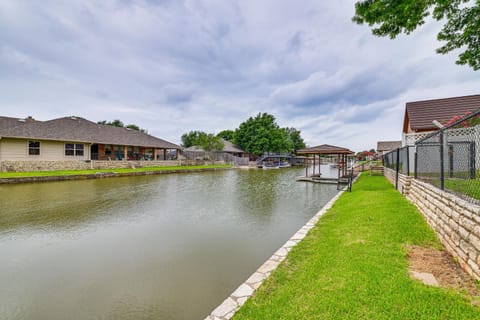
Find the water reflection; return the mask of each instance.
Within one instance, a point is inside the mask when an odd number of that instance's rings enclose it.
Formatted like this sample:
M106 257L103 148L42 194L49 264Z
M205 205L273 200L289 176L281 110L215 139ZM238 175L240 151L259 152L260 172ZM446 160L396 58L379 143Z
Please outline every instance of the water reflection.
M0 186L0 284L0 319L201 319L217 305L333 196L336 192L335 186L295 182L295 177L302 174L302 169L284 170L254 170L107 179L7 186Z

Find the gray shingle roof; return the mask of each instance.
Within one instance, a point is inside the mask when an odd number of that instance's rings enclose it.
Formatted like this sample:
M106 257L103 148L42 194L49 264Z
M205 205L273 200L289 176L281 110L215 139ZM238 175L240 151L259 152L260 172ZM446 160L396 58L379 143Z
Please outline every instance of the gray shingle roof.
M463 116L467 112L473 112L480 109L480 95L471 95L469 96L464 96L440 99L411 102L407 102L406 105L403 130L406 134L408 127L408 121L410 124L410 128L414 131L424 131L435 130L439 129L431 121L436 120L444 124L448 122L454 115Z
M402 146L402 141L378 141L377 144L377 152L388 151L403 147Z
M0 115L0 136L1 136L3 132L9 128L22 124L22 119L17 118L5 117L1 117Z
M223 151L233 153L245 153L245 151L239 147L233 144L232 142L225 140L222 139L224 143L224 146Z
M21 124L14 126L3 126L1 121L0 136L4 137L62 141L107 144L134 146L157 148L177 149L181 149L180 146L141 132L125 128L99 124L90 121L79 117L66 117L47 121L32 121L22 122L16 121ZM5 123L11 123L6 120Z

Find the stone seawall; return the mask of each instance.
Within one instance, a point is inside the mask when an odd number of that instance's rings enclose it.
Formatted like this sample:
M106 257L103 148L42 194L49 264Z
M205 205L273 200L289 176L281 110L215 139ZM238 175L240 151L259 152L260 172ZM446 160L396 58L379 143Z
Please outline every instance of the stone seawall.
M197 169L177 169L167 170L147 171L125 172L107 172L101 173L83 174L52 176L23 177L13 178L0 178L0 184L10 184L27 183L42 182L61 181L76 180L99 179L114 177L142 176L149 175L169 174L176 173L194 173L203 172L225 170L229 170L233 168L199 168Z
M436 187L418 180L412 177L399 174L399 191L403 193L410 202L417 206L427 222L435 231L438 237L449 253L458 259L459 265L476 279L480 279L480 206L468 202L450 193L443 191ZM394 186L396 172L391 169L385 168L385 176Z
M94 160L90 161L72 160L68 160L64 161L0 161L0 172L27 172L48 171L69 170L108 169L131 168L170 166L176 166L181 165L181 161L100 161Z

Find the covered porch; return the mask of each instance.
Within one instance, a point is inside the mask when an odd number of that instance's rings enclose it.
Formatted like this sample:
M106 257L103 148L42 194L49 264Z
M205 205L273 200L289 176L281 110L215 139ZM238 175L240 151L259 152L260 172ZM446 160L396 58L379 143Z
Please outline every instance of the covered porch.
M91 144L91 160L99 160L134 161L144 161L167 160L178 160L180 150L172 148L162 148L138 146L117 145L111 144Z

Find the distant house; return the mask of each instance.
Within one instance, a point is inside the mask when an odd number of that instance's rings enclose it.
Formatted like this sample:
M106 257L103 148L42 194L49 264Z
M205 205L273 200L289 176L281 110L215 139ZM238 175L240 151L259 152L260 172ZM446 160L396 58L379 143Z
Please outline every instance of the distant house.
M77 160L164 160L177 158L181 147L177 145L142 132L122 127L117 127L95 123L79 117L66 117L45 121L37 121L30 117L25 119L4 117L0 117L0 161L54 161Z
M463 96L448 98L429 100L410 102L406 103L403 126L402 145L414 145L416 141L424 137L429 133L439 129L433 122L435 120L442 124L446 124L454 115L463 116L467 112L473 112L480 109L480 95Z
M377 153L380 155L382 155L387 153L398 148L402 147L402 141L378 141L377 144Z
M237 146L232 143L232 142L225 140L222 139L224 146L222 150L218 150L214 152L222 152L230 154L237 157L245 157L248 155L247 154L244 150ZM201 153L205 152L202 147L198 146L192 146L184 149L184 152L196 152Z

